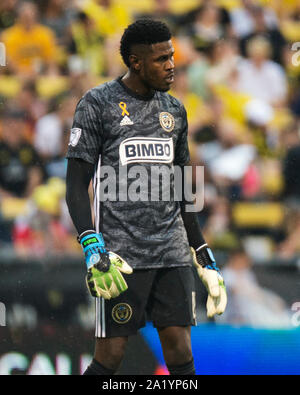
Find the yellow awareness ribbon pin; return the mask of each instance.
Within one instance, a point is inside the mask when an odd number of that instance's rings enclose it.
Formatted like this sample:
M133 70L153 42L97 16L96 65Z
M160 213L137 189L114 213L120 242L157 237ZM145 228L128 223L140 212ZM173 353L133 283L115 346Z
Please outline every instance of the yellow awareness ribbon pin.
M129 116L129 112L127 110L127 104L123 102L121 102L120 101L119 106L123 111L122 112L122 116L126 116L125 115Z

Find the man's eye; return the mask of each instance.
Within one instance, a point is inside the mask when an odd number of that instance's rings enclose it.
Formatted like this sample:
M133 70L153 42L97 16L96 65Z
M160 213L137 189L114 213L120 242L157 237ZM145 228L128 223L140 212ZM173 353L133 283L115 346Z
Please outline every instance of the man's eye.
M156 60L159 62L165 62L169 60L169 58L172 62L174 60L174 56L172 56L174 55L170 56L164 55L166 56L162 56Z

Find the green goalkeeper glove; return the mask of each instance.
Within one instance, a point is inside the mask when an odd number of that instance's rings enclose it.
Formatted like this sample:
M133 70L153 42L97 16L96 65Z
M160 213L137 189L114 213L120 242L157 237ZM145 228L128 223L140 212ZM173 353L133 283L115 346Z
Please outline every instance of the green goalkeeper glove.
M206 306L207 310L207 316L210 318L214 317L216 314L221 315L225 311L227 304L227 296L226 289L223 278L219 269L216 265L214 257L209 247L205 244L196 251L191 247L193 258L194 266L196 267L198 274L200 278L207 290L208 294L207 302Z
M91 231L87 231L79 236L78 240L82 246L88 271L86 277L86 283L90 294L94 297L102 297L105 299L115 298L128 289L128 287L122 273L131 274L133 270L127 263L126 261L116 254L110 251L106 251L102 234Z

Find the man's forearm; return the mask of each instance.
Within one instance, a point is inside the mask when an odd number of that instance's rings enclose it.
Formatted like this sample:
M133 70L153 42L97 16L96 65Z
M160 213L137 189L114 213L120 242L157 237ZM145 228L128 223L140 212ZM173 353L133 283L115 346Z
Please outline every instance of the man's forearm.
M196 211L186 212L185 208L187 203L188 203L190 206L191 202L187 202L183 199L181 203L181 213L187 234L189 245L196 250L206 244L204 237L203 237L199 221L198 216ZM181 171L182 177L182 186L189 185L189 181L187 178L186 180L187 174L182 167Z
M94 165L83 161L79 159L69 159L68 162L66 185L67 188L66 193L66 200L70 215L74 225L79 235L85 231L94 228L94 225L92 219L90 201L88 190L89 184L93 174L94 169Z
M189 243L189 245L195 249L196 250L200 247L206 244L206 243L202 234L200 224L196 212L185 212L184 209L184 203L180 206L182 207L181 211L184 224L186 230Z

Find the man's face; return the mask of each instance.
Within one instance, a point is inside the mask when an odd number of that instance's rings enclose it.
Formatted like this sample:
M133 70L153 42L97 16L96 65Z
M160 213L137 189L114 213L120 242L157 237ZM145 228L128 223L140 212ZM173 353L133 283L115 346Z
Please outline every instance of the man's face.
M174 81L174 49L171 40L165 42L154 44L146 47L150 50L145 52L142 58L139 62L140 68L139 75L144 84L149 88L154 90L166 92L170 89L172 84Z
M27 26L31 26L35 24L37 20L37 7L32 3L24 3L19 11L19 21L22 25Z

